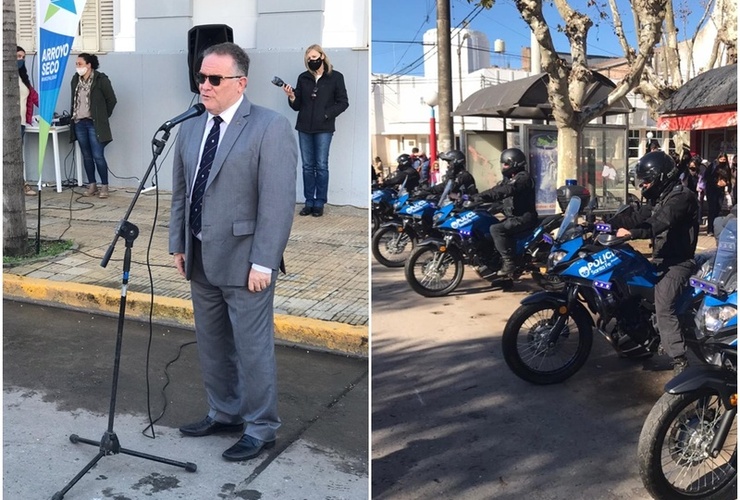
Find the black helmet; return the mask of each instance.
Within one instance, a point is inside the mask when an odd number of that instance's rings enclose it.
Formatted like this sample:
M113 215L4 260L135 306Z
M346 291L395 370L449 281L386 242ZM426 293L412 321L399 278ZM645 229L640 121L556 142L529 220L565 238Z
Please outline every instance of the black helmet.
M400 155L399 155L397 159L398 166L398 170L400 170L407 167L412 165L412 161L410 155L405 153Z
M635 187L641 188L642 196L649 200L655 200L668 188L673 186L678 179L678 170L674 160L668 155L661 151L653 151L643 156L639 161L635 169ZM649 186L645 187L646 184L650 184Z
M502 174L506 177L512 177L517 173L525 170L527 162L525 155L520 149L514 148L510 148L502 151L500 158Z
M448 164L446 175L449 177L453 177L466 168L466 160L465 156L461 151L457 150L450 150L450 151L441 153L439 157L442 160L446 161Z

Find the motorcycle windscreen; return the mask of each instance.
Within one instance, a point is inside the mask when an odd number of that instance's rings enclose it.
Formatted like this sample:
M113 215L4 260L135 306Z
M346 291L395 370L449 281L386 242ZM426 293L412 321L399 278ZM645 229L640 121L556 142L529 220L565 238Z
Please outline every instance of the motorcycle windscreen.
M563 220L556 236L556 241L565 241L566 234L578 224L578 214L580 209L581 201L579 197L572 197L569 202L564 215Z

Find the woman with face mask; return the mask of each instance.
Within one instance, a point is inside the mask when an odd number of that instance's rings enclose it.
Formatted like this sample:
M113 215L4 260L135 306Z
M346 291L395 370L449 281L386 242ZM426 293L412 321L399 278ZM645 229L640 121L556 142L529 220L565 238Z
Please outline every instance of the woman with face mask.
M82 52L76 59L76 73L71 80L72 116L72 124L70 128L71 142L78 140L88 181L87 189L82 195L87 196L98 196L103 199L108 197L108 167L104 155L104 148L112 139L109 119L117 102L116 97L109 79L105 74L97 71L99 64L97 56ZM96 168L100 179L100 186L96 180Z
M295 88L285 83L283 88L289 100L290 107L298 112L297 122L295 127L299 134L299 143L302 159L302 164L305 206L299 213L302 216L311 215L317 217L322 216L327 199L329 173L328 169L329 149L335 126L335 118L349 107L348 98L343 75L334 69L327 55L319 45L314 44L308 47L304 55L304 63L307 70L299 75Z

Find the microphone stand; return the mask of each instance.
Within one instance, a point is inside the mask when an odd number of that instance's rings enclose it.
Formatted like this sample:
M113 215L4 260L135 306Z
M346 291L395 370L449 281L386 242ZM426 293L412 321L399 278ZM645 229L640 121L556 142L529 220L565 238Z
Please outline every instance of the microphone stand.
M162 127L164 133L161 140L156 139L156 132L152 142L155 148L152 160L123 218L116 227L114 237L100 264L104 269L109 261L119 237L123 237L125 241L125 251L123 263L122 288L119 312L109 413L108 426L100 441L86 439L73 434L68 437L72 443L83 443L99 447L99 452L63 489L53 495L52 500L61 500L68 491L104 456L121 453L149 460L184 468L187 472L195 472L197 468L196 464L189 462L181 462L128 449L122 448L113 427L119 375L121 351L126 305L126 294L128 285L131 260L131 252L134 240L138 237L139 231L138 227L127 221L150 173L156 164L156 160L162 152L170 134L170 127Z

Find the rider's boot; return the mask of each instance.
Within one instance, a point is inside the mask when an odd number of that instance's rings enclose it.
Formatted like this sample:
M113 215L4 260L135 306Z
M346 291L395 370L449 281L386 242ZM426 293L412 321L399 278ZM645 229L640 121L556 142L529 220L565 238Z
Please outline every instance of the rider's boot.
M504 277L509 277L513 275L516 270L516 266L514 260L508 255L502 255L502 265L501 269L497 272L497 276Z
M678 375L682 372L688 367L689 363L687 358L685 355L681 355L673 358L673 375L674 377Z

